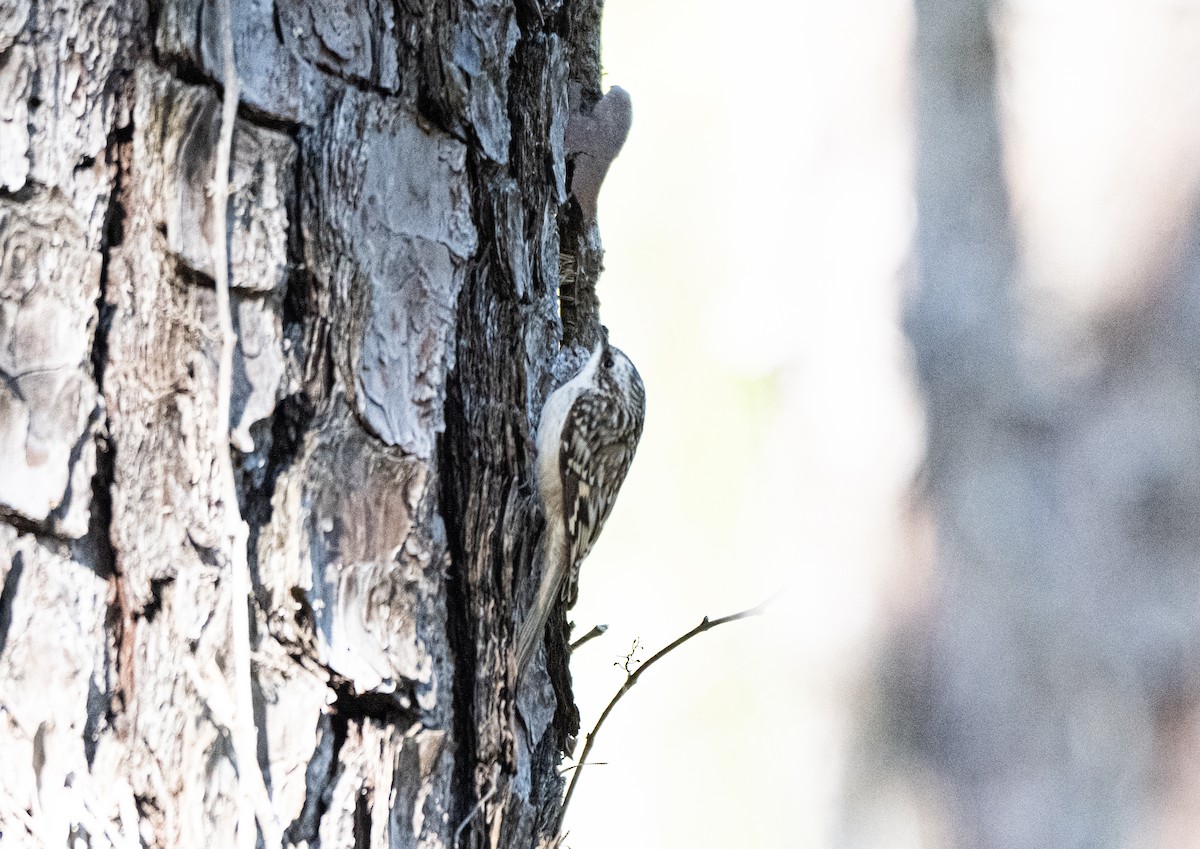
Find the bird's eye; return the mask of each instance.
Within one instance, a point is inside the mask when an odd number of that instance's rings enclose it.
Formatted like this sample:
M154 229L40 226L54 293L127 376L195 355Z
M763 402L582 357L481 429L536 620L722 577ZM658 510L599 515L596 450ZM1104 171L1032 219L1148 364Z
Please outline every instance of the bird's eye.
M612 354L606 351L602 359L602 366L607 369L611 369L614 364L614 360Z

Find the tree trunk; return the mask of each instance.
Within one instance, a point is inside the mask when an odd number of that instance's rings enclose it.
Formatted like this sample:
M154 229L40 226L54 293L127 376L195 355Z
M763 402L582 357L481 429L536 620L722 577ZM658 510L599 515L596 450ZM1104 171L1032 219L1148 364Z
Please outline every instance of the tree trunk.
M227 846L237 838L239 805L260 779L267 796L253 799L265 845L279 832L284 846L534 846L556 835L562 783L555 767L577 724L564 657L565 620L551 629L549 668L518 712L511 645L516 621L533 594L541 516L533 483L534 429L565 323L568 344L595 338L599 238L592 216L568 192L567 121L599 100L599 0L364 3L345 7L307 0L234 0L231 26L241 90L227 208L235 349L231 421L214 420L220 342L214 293L212 180L220 127L223 72L219 4L203 0L133 1L17 0L0 10L0 730L0 828L5 846L59 845L73 835L89 846ZM253 717L258 733L257 764L238 764L232 631L236 629L225 528L238 515L249 525ZM227 432L235 453L238 505L222 501L216 450ZM559 321L559 263L574 281Z
M921 833L905 845L1015 849L1194 845L1199 804L1195 757L1200 700L1195 671L1200 660L1200 405L1196 352L1200 238L1194 224L1197 177L1195 131L1195 21L1162 5L1116 4L1098 15L1037 4L920 0L916 3L917 185L916 277L905 317L926 409L928 456L918 495L918 556L934 567L911 578L926 596L909 609L882 664L887 727L863 749L867 761L891 748L894 783L914 806ZM858 775L854 822L867 823L868 795L895 812L896 797Z

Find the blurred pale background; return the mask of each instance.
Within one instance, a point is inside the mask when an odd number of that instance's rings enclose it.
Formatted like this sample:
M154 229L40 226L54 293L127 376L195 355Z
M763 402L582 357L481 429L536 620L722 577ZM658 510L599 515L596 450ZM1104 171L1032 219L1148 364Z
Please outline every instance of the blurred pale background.
M677 0L607 0L604 22L605 85L623 85L634 98L634 130L605 183L599 215L607 256L600 292L611 335L638 363L648 390L647 424L639 455L602 541L585 566L576 630L604 621L611 629L572 659L577 695L587 729L624 677L614 665L638 637L645 657L701 620L748 607L783 589L769 615L705 633L647 674L607 721L578 789L566 824L573 849L604 847L822 846L831 827L858 680L867 662L886 575L901 545L899 507L922 450L918 410L908 383L896 285L912 231L908 54L912 13L905 1L776 4L757 13Z
M889 622L925 602L919 530L913 507L924 443L922 414L900 318L916 223L911 4L900 0L755 4L737 7L686 0L607 0L604 23L605 82L631 91L634 127L604 186L599 215L607 254L600 292L611 335L637 362L648 388L647 427L638 458L607 530L584 569L576 632L603 621L611 630L575 655L572 664L585 732L624 677L616 665L638 637L643 659L705 616L729 614L785 590L768 615L704 634L647 674L606 723L566 820L570 848L842 846L847 779ZM1200 40L1194 3L1010 3L995 21L1004 51L996 63L1005 136L1005 166L1026 284L1066 316L1128 297L1122 286L1179 236L1194 201L1200 132ZM933 846L928 824L881 788L858 832L876 832L880 846Z

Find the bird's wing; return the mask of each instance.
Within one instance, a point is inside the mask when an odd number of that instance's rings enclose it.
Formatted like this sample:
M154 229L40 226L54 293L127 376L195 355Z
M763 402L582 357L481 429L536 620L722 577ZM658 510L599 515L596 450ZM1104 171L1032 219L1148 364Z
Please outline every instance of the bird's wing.
M563 595L568 607L573 606L577 593L575 578L578 564L586 557L602 529L615 501L615 497L631 465L637 438L629 435L636 426L611 399L598 392L583 392L575 400L567 414L560 447L560 466L568 559L568 572L563 583Z

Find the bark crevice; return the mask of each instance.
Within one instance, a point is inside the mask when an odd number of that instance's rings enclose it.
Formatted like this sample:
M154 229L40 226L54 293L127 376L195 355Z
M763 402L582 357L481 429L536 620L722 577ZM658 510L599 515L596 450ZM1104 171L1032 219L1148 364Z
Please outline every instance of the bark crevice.
M467 585L465 535L459 519L463 502L458 489L458 479L455 461L458 455L455 443L466 436L459 433L459 423L464 421L457 371L452 371L448 378L446 405L447 427L441 438L437 454L441 484L439 510L445 521L449 560L446 583L447 639L454 663L454 678L452 683L453 715L453 735L457 748L452 779L454 787L449 813L452 822L461 822L475 803L476 794L473 769L476 749L475 719L473 709L476 663L475 636L470 617Z
M285 845L313 844L317 842L319 825L330 806L330 788L336 777L338 756L346 737L345 723L336 728L333 716L325 714L318 719L317 744L306 767L305 776L305 798L301 811L286 828L284 833Z
M24 555L20 552L16 552L13 556L9 567L4 577L3 583L0 587L0 656L4 652L12 622L12 610L17 591L24 568Z

